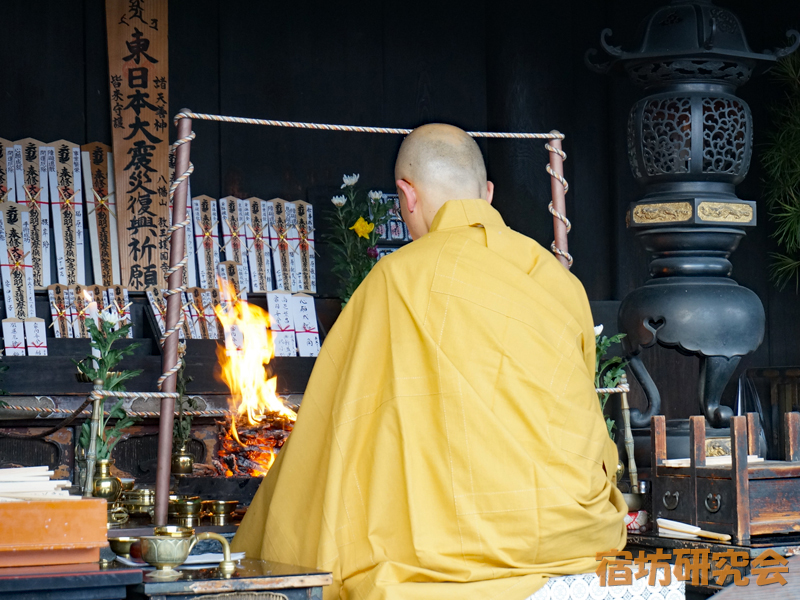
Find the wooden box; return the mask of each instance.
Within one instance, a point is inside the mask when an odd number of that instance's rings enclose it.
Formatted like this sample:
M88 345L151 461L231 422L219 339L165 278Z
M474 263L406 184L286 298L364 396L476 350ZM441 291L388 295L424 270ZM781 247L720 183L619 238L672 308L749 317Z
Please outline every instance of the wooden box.
M757 454L760 427L756 413L752 413L745 417L733 417L731 431L731 464L724 466L710 466L706 464L705 443L705 419L701 416L690 417L690 463L688 467L665 466L666 452L665 417L657 416L652 419L652 458L651 467L653 518L667 518L692 524L711 531L730 534L740 543L748 541L751 536L781 533L800 532L800 447L798 443L800 413L785 414L785 460L760 462L748 464L747 454Z
M0 567L69 564L99 561L99 549L107 545L107 503L105 499L91 498L76 500L49 500L0 503Z

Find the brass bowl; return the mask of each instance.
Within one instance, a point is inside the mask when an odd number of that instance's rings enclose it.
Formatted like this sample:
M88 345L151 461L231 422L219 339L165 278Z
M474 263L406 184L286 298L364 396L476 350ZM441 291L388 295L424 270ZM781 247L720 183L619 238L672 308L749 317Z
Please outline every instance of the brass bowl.
M172 525L167 525L154 528L154 535L160 537L187 538L194 536L194 529L187 527Z
M155 490L145 488L143 489L136 489L122 492L121 498L124 508L131 514L146 514L155 506Z
M208 516L230 516L238 506L239 502L234 500L230 501L228 500L207 500L202 502L202 508L204 513Z
M122 492L129 492L133 490L135 485L135 479L131 478L120 478L121 483L122 487Z
M130 537L121 537L117 538L109 538L108 540L111 550L117 555L126 558L130 558L130 551L132 544L139 540L138 538Z
M189 498L184 498L169 502L168 513L173 516L182 517L199 517L202 506L201 500L197 497L193 497Z
M637 493L622 493L623 496L628 507L628 512L633 512L641 510L643 503L643 499L644 495Z

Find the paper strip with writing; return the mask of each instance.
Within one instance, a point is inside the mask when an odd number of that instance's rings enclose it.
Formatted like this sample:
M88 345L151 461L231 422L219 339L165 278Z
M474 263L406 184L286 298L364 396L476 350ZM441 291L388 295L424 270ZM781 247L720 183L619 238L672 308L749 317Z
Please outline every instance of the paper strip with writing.
M198 280L201 288L207 289L216 288L216 279L217 267L220 261L219 248L218 227L219 221L217 201L208 196L199 196L192 199L193 220L198 271Z
M184 286L191 287L197 286L197 268L195 252L194 223L191 199L191 176L187 180L187 193L186 214L189 219L188 225L185 228L185 239L184 246L186 262L183 272L183 282ZM170 173L170 183L174 182L174 149L171 149L169 157ZM170 200L169 215L169 222L172 226L173 204Z
M120 254L121 284L137 292L153 286L163 289L166 285L165 275L169 260L166 235L169 228L169 175L168 2L161 0L137 0L133 2L106 0L106 11L113 148L116 157L115 178L118 212L117 222Z
M269 233L267 202L255 197L246 199L247 209L245 216L247 232L246 234L250 269L251 287L253 292L266 292L274 289L272 274L272 262Z
M35 317L35 305L32 266L30 260L31 251L30 238L30 226L28 209L24 205L10 202L0 203L0 220L2 220L2 235L4 243L0 247L0 258L2 269L4 290L8 315L21 319L29 317Z
M24 189L24 171L23 164L22 147L19 142L13 142L13 157L14 183L14 195L16 198L16 202L23 202L25 198ZM9 201L13 198L9 197Z
M68 294L65 298L64 287L60 284L53 284L48 287L48 295L50 303L53 328L55 337L60 338L73 338L74 334L71 321L68 300Z
M166 306L163 300L160 289L152 287L145 290L150 306L162 336L166 330L165 322ZM179 338L183 338L183 332L179 330Z
M15 179L13 173L13 142L0 137L0 202L5 201L14 201L16 197L15 186ZM11 154L6 153L9 146L11 149ZM11 167L9 171L8 164L9 159L11 163Z
M192 307L190 297L188 292L181 292L182 304L182 308L184 315L184 322L183 326L185 335L187 339L198 339L201 337L197 328L197 317Z
M301 200L293 202L296 208L298 238L298 249L301 276L299 282L301 291L309 293L316 293L316 272L314 226L314 210L311 204Z
M58 282L66 285L84 284L83 235L83 224L82 181L80 163L80 149L78 145L64 140L59 140L48 145L45 151L49 153L52 148L54 162L51 164L49 155L47 166L50 185L55 181L55 189L51 187L50 194L53 216L53 222L58 268Z
M297 216L296 205L291 202L286 202L285 205L287 229L288 229L287 238L289 245L289 254L291 274L292 292L300 292L302 285L302 268L299 248L300 240L297 224Z
M314 298L305 294L296 294L292 296L291 307L295 332L296 332L297 344L300 356L310 357L314 357L318 356L320 348L320 340Z
M267 218L269 226L269 231L273 262L276 278L273 286L278 290L291 292L293 288L292 281L292 258L294 251L289 244L289 229L286 217L286 205L291 204L284 200L276 198L267 202Z
M290 292L277 290L267 293L268 310L270 317L270 327L276 356L297 356L297 352L292 305L292 297Z
M120 327L127 324L131 323L130 301L127 288L118 285L111 287L109 293L110 301L116 305L120 319ZM133 332L134 326L128 329L127 338L134 338L134 333Z
M209 339L208 323L206 316L203 294L204 290L201 288L194 287L186 289L191 301L191 305L195 315L196 315L196 331L200 339Z
M245 201L231 196L228 196L219 200L220 214L223 236L223 247L227 261L232 261L243 266L243 270L246 277L239 282L243 290L250 291L249 274L246 251L246 226L244 214Z
M6 356L25 356L26 352L24 334L24 324L23 320L15 318L5 318L2 323L5 351Z
M47 161L45 153L40 150L45 147L42 142L29 138L16 142L21 147L24 179L22 203L26 205L29 211L31 247L30 261L33 267L33 279L35 288L40 289L45 288L51 283L50 264L49 190L47 174Z
M244 272L241 264L231 261L225 261L219 263L217 270L218 276L223 281L229 285L232 286L238 300L247 300L247 291L241 284L244 278ZM234 301L226 297L226 291L224 286L220 286L222 303Z
M220 304L219 290L215 289L210 289L202 291L205 319L208 329L210 339L219 339L221 334L221 328L214 308Z
M38 318L26 318L24 321L24 327L26 342L27 356L47 356L46 328L44 319Z
M113 186L113 160L110 146L97 142L81 146L86 207L92 253L94 281L105 286L113 285L120 282L119 252L116 219L117 210Z
M73 326L74 337L79 338L86 338L90 337L86 324L86 309L91 300L91 293L83 288L80 284L65 286L68 291L72 309L71 314Z

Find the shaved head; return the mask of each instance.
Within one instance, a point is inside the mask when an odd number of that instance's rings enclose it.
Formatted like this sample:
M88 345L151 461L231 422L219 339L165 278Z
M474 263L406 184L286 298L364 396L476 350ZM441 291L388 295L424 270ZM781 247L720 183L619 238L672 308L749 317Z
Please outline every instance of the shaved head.
M395 173L404 219L414 239L428 232L433 218L444 203L450 200L482 198L491 201L493 186L488 181L483 157L475 140L459 128L444 124L430 124L419 127L406 137L400 148L395 167Z

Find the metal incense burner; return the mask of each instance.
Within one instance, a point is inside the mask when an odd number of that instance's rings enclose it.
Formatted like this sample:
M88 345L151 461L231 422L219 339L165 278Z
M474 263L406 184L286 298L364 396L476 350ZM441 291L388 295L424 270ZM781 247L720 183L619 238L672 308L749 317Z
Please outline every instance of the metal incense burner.
M587 52L587 65L601 74L622 66L634 83L644 88L646 95L632 107L627 124L628 158L633 176L644 188L645 196L628 207L627 222L651 257L649 282L625 296L619 311L619 330L627 335L622 341L632 369L644 390L650 405L646 411L630 410L633 427L648 427L652 416L661 413L660 395L640 356L641 351L656 344L700 358L699 398L701 411L712 428L728 427L733 411L719 403L724 389L742 357L754 351L762 342L765 326L764 308L755 293L731 280L732 266L729 257L745 234L745 228L756 226L756 202L737 198L734 187L745 179L752 155L752 120L749 105L735 95L736 88L748 81L757 63L771 63L795 50L800 44L800 34L792 29L786 34L794 43L783 49L760 53L751 51L737 16L707 0L675 0L648 16L637 50L625 51L608 43L611 30L603 30L600 43L610 59L601 65L593 61L595 50Z

